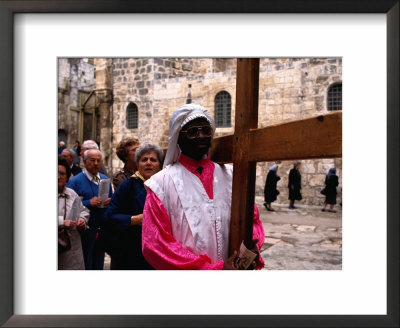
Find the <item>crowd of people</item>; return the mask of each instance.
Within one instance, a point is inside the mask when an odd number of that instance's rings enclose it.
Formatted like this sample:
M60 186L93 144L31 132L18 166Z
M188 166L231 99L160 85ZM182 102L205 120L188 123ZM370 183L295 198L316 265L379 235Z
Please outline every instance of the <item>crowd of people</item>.
M277 187L277 182L281 179L277 172L278 172L278 165L276 164L271 166L267 175L264 191L264 205L267 211L276 211L271 207L271 203L277 200L277 197L280 193ZM336 174L336 168L330 168L325 180L325 186L320 192L325 196L322 211L326 211L326 207L329 203L330 207L327 211L330 212L335 213L334 206L336 204L337 192L336 188L339 184L338 176ZM289 197L289 210L297 209L294 205L296 200L302 200L301 189L301 175L300 171L301 165L301 161L295 161L292 169L290 170L288 179Z
M253 245L247 249L244 244L230 255L229 250L229 238L232 184L232 166L213 163L209 157L215 126L214 120L208 111L200 105L187 104L180 107L173 113L169 128L168 149L165 156L161 148L155 143L141 143L135 138L125 138L117 146L116 153L125 166L109 180L103 162L103 155L95 141L87 140L80 144L76 141L74 149L65 148L65 142L59 144L58 175L58 268L62 270L84 269L89 270L103 270L105 252L111 256L111 270L175 270L179 269L198 270L222 270L261 269L265 265L259 252L265 237L257 206L254 204L253 231ZM105 180L113 181L108 185Z

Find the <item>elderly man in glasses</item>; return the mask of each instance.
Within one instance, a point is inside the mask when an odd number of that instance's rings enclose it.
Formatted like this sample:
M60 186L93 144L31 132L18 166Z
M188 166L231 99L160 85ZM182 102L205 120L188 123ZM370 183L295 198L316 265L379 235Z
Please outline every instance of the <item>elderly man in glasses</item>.
M191 270L202 269L209 270L232 269L237 268L234 264L237 258L237 252L228 255L229 232L231 209L232 175L232 165L219 165L211 161L208 157L213 135L215 131L215 123L208 111L201 106L193 104L186 104L177 109L173 114L170 123L168 150L164 162L164 169L145 182L148 191L143 214L142 242L143 254L147 261L156 269L187 269ZM254 211L254 220L253 237L257 243L256 252L260 249L264 241L264 232L256 205ZM261 269L264 263L259 253L254 268Z

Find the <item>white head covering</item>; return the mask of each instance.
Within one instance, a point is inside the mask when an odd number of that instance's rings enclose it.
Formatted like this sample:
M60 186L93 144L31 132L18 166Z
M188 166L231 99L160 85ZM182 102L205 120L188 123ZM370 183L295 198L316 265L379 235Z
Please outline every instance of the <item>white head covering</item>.
M199 105L193 104L185 104L177 109L173 114L171 118L169 129L168 148L165 158L163 166L164 167L177 161L181 152L178 145L178 140L180 131L184 125L193 120L197 118L203 117L210 123L212 130L212 136L215 131L215 123L212 117L208 111L203 107Z
M276 170L278 167L278 165L274 164L274 165L270 167L269 171L276 171Z

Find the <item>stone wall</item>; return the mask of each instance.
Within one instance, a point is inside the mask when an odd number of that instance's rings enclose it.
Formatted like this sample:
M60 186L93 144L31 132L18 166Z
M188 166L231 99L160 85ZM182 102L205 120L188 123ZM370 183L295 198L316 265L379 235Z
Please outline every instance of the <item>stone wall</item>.
M88 59L68 58L60 58L58 62L58 128L67 132L67 147L71 149L74 145L74 141L78 139L79 117L79 113L69 109L72 107L77 107L79 104L79 91L89 92L95 88L96 82L94 73L95 71L95 66Z
M100 148L103 154L103 162L109 172L111 173L112 162L112 151L113 153L112 140L113 135L112 128L112 117L113 89L113 78L112 80L113 72L112 59L100 58L96 58L94 61L96 68L95 74L96 80L96 98L99 105L98 112L98 118L99 120L98 125L99 131L97 131L100 142Z
M144 58L137 59L113 59L114 93L113 120L113 149L123 137L132 135L137 136L141 142L156 142L163 147L167 146L169 120L174 110L185 103L190 89L192 103L198 103L204 106L214 115L214 100L217 93L224 90L230 93L232 102L232 127L224 128L217 128L216 136L232 134L235 120L236 72L236 59ZM331 84L341 81L341 59L337 58L314 59L310 58L274 59L261 59L260 64L259 119L259 127L313 116L327 112L327 91ZM323 159L319 160L305 160L302 167L303 201L299 204L319 205L324 201L320 191L324 185L325 176L330 167L336 167L340 179L339 194L339 203L341 198L341 159ZM279 172L282 178L278 185L281 193L278 197L278 203L287 203L288 194L287 181L289 171L292 167L292 162L281 162ZM262 199L265 180L269 167L275 163L257 163L256 193L258 200ZM127 129L125 124L126 108L131 101L139 107L139 129ZM112 164L114 173L123 166L114 153Z
M123 164L115 154L116 146L123 137L137 136L141 142L156 142L163 147L167 146L169 121L173 111L186 102L190 90L192 103L199 103L208 109L214 116L214 99L218 92L226 91L231 95L232 127L217 128L216 136L231 134L235 123L236 85L236 58L119 58L105 59L99 58L95 60L96 66L96 92L103 109L101 119L104 123L101 128L102 150L108 152L106 164L110 172L117 172ZM329 86L342 80L342 62L340 58L280 58L268 59L260 60L259 105L259 127L295 120L327 113L327 93ZM72 143L76 138L78 113L67 110L69 106L78 106L78 90L92 89L95 83L88 78L94 74L94 66L88 61L73 59L60 59L59 64L59 128L67 127ZM325 176L330 167L336 167L340 183L338 190L338 202L341 202L341 189L342 163L341 159L323 159L319 160L304 160L301 170L303 187L303 200L298 204L321 205L324 199L320 192L324 185ZM277 185L280 192L277 203L288 204L287 178L293 163L288 161L279 163L279 173L282 178ZM269 167L275 163L257 163L256 198L262 200L265 180ZM133 102L138 108L138 129L128 129L126 125L126 107ZM100 90L112 90L107 92Z
M113 90L112 123L112 132L113 136L112 141L113 154L112 159L112 168L113 172L118 171L123 165L116 155L115 150L118 144L123 138L132 136L137 137L143 142L146 140L145 136L150 135L153 113L153 85L154 77L153 64L153 59L141 58L112 58L113 74ZM136 104L138 111L138 129L128 129L126 125L126 109L130 103Z
M330 85L342 81L342 60L338 58L315 59L311 58L294 58L288 59L279 58L275 59L262 59L260 63L259 110L259 127L263 127L284 122L328 113L327 106L327 93ZM303 197L302 204L313 205L320 205L324 199L320 192L324 185L325 177L330 167L336 167L339 178L338 201L341 202L342 166L342 159L323 159L319 160L304 160L301 170L303 187L302 192ZM293 162L281 162L279 171L282 179L278 182L278 188L281 193L278 197L277 203L288 203L288 173L293 166ZM257 163L256 195L262 197L266 177L268 170L274 163ZM320 142L329 142L327 139Z

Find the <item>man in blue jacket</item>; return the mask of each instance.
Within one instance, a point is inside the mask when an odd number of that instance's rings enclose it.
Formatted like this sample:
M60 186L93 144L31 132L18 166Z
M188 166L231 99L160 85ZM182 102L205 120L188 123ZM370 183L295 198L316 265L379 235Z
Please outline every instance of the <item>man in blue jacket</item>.
M109 191L109 198L106 199L102 205L102 198L98 197L99 189L99 182L104 179L108 179L106 175L99 173L102 163L102 154L99 150L93 149L85 151L83 155L84 167L83 171L74 177L69 181L67 186L72 189L81 197L83 205L89 209L90 213L90 217L88 223L89 227L84 233L82 240L82 244L86 270L102 270L104 265L104 258L105 254L99 238L100 234L100 228L102 224L105 207L109 204L112 194L111 184Z

